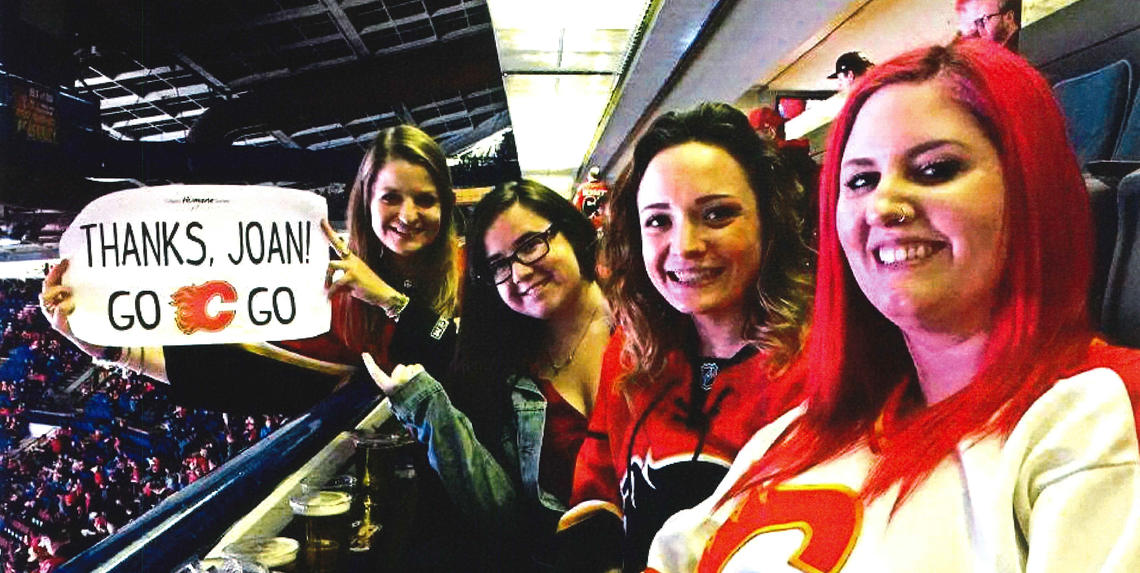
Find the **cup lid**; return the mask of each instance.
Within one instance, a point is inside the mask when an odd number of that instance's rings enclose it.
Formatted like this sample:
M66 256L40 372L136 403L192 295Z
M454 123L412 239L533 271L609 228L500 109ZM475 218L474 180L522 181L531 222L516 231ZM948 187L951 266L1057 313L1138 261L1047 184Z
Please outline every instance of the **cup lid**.
M290 498L290 505L294 514L315 517L337 515L348 512L352 503L352 496L349 492L321 490Z
M294 538L257 536L243 539L226 546L223 550L223 554L234 557L252 559L267 567L278 567L295 561L299 548L299 543Z
M348 474L343 474L330 477L309 476L301 481L302 493L313 491L326 490L335 491L351 491L355 489L358 481L356 477Z
M218 558L193 559L180 565L171 572L173 573L269 573L267 566L249 559L229 556Z

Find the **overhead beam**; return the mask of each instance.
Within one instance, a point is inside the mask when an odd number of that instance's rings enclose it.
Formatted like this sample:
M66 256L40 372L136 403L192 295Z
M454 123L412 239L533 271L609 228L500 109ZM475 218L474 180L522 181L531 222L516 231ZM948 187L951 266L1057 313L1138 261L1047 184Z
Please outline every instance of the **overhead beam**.
M326 8L339 32L350 46L358 59L364 58L370 55L370 51L365 44L347 14L341 6L336 0L320 0L320 3Z
M402 104L412 107L462 94L482 91L502 83L494 42L485 36L472 36L449 42L435 42L422 48L345 64L332 69L323 69L264 82L255 86L242 96L216 105L198 118L190 135L193 141L224 141L233 136L238 125L263 124L290 134L313 124L342 122L372 114L378 109L394 109L406 122L411 114L397 108ZM444 62L448 65L443 73L438 67L422 65L424 61Z
M222 96L228 96L231 92L227 85L204 68L183 52L174 52L174 57L183 65L190 69L200 78Z

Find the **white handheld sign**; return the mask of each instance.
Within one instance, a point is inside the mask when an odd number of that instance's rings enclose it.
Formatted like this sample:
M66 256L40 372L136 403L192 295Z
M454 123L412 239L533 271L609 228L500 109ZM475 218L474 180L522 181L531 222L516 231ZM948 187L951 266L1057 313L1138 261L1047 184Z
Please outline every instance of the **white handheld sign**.
M99 345L136 346L207 344L296 339L318 335L330 329L331 308L323 288L329 260L327 242L319 222L327 216L327 202L311 192L270 187L210 185L175 185L129 190L109 194L90 203L69 226L60 243L61 256L71 261L62 282L72 288L75 310L68 319L73 332L80 339Z

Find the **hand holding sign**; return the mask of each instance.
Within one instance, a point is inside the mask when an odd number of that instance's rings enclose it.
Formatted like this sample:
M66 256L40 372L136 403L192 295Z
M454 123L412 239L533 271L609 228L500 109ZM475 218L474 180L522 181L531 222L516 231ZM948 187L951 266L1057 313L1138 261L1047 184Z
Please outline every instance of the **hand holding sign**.
M353 253L346 243L332 228L326 220L321 220L321 226L329 243L341 258L339 261L335 260L330 261L325 281L325 288L330 298L340 292L347 291L354 297L367 303L384 309L390 313L390 309L403 301L403 295L378 276L365 262Z
M70 340L76 342L69 325L68 318L75 308L71 287L62 285L62 278L69 264L68 259L63 259L60 263L51 268L44 280L40 296L41 309L51 326L58 332Z

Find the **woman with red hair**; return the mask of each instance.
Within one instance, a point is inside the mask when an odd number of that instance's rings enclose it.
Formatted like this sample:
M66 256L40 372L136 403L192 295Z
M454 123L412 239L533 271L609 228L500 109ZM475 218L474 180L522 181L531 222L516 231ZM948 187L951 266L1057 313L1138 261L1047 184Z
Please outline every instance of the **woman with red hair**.
M711 498L671 518L654 540L649 565L659 571L735 571L793 567L805 571L1140 571L1140 457L1130 396L1140 376L1138 352L1105 346L1091 331L1085 302L1090 273L1091 239L1088 197L1047 82L1021 58L990 43L974 40L910 52L872 70L855 88L832 128L822 179L818 276L808 367L811 396L804 405L755 433Z

